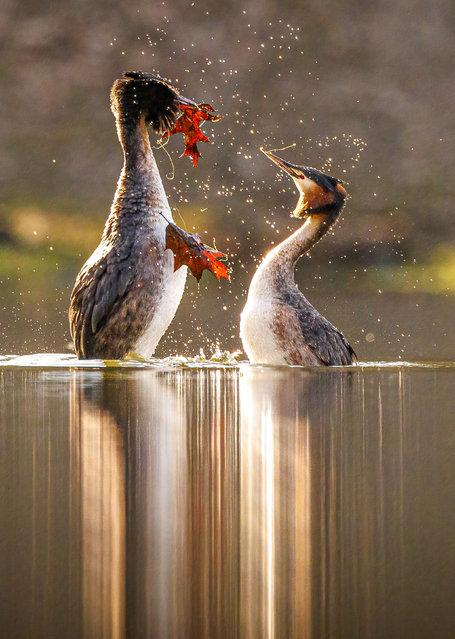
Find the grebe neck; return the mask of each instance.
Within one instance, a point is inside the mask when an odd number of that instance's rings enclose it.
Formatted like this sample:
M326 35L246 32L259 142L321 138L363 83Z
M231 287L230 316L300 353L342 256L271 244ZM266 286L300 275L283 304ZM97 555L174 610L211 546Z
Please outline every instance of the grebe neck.
M135 218L143 218L156 220L156 224L165 228L167 221L172 221L172 215L158 168L151 148L145 118L137 119L118 116L116 120L118 136L124 153L124 165L117 186L107 230L108 234L117 224L116 220Z
M293 269L297 261L305 254L328 232L335 222L340 211L331 211L309 216L303 225L287 238L269 252L265 259L269 264L277 266L279 265L286 266Z
M280 287L285 281L290 285L294 285L294 270L296 262L305 254L326 234L336 221L340 210L331 210L309 216L303 225L269 252L266 256L256 272L249 290L254 294L263 291L264 285L268 291L275 281Z
M139 174L149 169L151 163L155 164L148 133L144 118L136 119L121 116L116 119L117 134L124 153L124 168L128 173L135 174Z

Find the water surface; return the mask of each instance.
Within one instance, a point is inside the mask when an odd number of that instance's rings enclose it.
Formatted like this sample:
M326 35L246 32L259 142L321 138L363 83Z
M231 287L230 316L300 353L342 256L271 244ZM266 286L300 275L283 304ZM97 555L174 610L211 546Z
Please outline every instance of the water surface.
M344 369L271 368L176 362L117 366L112 363L80 364L73 357L21 358L0 361L0 511L2 534L0 545L0 596L2 636L10 638L269 638L427 638L455 636L455 462L455 369L451 364L366 366Z

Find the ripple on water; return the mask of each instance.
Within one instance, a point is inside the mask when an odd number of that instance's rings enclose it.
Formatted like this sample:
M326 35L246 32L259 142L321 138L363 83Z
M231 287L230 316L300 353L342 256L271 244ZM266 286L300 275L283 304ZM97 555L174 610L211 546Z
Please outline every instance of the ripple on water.
M48 369L78 369L87 370L111 368L145 369L186 367L191 368L229 368L236 367L241 363L236 360L236 353L223 352L219 354L215 353L209 360L202 356L192 358L180 356L173 356L161 359L155 358L148 360L129 359L125 360L103 360L99 359L87 360L79 360L75 355L55 353L41 353L18 356L14 355L6 355L0 356L0 368L10 368L14 367Z
M184 368L232 368L250 366L247 361L237 360L238 353L223 352L217 351L208 359L202 354L196 357L171 356L162 359L154 358L150 360L103 360L99 359L89 360L79 360L74 354L48 353L41 353L18 356L14 355L0 355L0 369L13 367L51 369L78 369L87 370L111 368L129 369ZM405 368L432 369L451 368L455 367L455 362L426 362L381 361L377 362L360 362L354 366L323 368L316 368L320 371L338 369L349 371L355 369L390 368ZM267 366L254 365L254 368L276 368ZM304 368L299 366L291 368Z

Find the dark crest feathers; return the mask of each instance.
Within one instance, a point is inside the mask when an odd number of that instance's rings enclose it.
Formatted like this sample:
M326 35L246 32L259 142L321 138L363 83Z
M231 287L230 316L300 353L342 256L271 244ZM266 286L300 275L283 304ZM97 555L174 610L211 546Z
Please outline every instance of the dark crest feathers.
M162 134L173 127L181 112L179 108L178 94L175 88L164 79L141 71L130 71L123 73L123 78L115 81L111 91L111 108L117 117L134 120L145 117L146 123L151 125L157 133Z

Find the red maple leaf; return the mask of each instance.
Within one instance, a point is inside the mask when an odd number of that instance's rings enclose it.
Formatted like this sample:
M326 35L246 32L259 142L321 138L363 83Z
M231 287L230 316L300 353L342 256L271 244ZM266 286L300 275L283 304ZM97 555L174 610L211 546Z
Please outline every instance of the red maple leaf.
M197 166L198 159L201 155L197 147L197 142L206 142L211 143L209 139L202 133L199 123L203 121L217 121L223 118L215 113L209 104L201 104L197 107L185 105L179 105L183 113L173 129L162 136L161 143L169 136L180 132L184 134L185 150L180 157L189 156L193 158L193 166Z
M183 265L187 265L194 276L198 281L200 280L204 269L211 271L216 276L218 280L222 277L229 279L228 267L216 258L226 258L226 255L204 245L199 235L186 232L170 222L166 228L166 249L169 248L174 252L174 271Z

